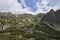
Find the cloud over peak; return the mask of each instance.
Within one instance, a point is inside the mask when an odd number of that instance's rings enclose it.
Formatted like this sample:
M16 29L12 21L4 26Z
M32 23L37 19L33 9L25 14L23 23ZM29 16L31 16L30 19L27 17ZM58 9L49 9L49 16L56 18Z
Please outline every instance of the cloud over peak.
M51 9L52 9L56 10L60 8L60 4L59 6L60 2L60 0L0 0L0 11L5 12L7 12L18 13L16 14L20 13L18 14L27 13L35 14L39 13L43 13L47 12Z

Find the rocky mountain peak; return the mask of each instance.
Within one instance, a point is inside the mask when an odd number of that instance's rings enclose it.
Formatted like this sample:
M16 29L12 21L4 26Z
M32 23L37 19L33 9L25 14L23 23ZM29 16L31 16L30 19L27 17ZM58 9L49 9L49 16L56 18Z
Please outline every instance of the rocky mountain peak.
M55 26L57 25L58 26L60 25L60 10L54 11L52 8L49 13L48 11L47 15L46 13L42 20L44 21L42 22L48 22L46 23L51 24ZM59 28L60 27L58 27L58 28Z

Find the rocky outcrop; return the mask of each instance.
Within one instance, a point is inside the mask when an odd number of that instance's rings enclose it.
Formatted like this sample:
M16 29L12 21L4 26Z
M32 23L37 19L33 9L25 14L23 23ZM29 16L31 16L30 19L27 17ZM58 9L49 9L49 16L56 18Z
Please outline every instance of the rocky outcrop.
M44 15L44 17L42 19L43 22L49 23L47 24L49 26L48 24L50 24L50 26L52 26L52 27L56 27L56 29L60 29L60 10L54 11L53 9L50 10L51 11Z

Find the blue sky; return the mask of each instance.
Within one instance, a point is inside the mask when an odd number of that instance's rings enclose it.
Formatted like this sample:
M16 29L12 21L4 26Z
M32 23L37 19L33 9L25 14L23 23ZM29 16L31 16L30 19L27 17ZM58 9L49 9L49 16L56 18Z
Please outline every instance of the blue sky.
M44 6L44 4L41 4L41 1L43 0L25 0L25 4L26 6L31 8L31 10L29 10L34 12L38 10L36 6L37 3L39 2L41 5L41 7ZM49 6L53 7L53 3L52 5L50 2L45 6ZM43 7L43 11L47 11L48 10L44 7ZM20 2L21 4L21 0L17 0L19 4ZM23 10L25 8L23 4L22 5Z
M0 11L2 12L6 12L19 13L27 13L34 14L41 13L45 13L49 11L51 9L57 10L60 9L60 0L0 0Z
M36 8L35 6L37 2L41 2L41 0L25 0L25 2L26 6L31 8L31 11L35 12L37 10L37 6ZM21 4L21 0L17 0L19 4L20 2ZM22 7L23 8L25 8L23 4Z
M25 0L25 4L32 9L31 11L35 12L37 9L37 7L35 7L36 3L42 1L40 0L28 0L30 1L26 0Z

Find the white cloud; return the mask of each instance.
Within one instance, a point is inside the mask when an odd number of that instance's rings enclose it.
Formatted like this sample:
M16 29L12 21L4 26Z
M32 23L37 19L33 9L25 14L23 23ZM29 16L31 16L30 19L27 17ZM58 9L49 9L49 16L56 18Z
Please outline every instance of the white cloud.
M26 0L21 0L21 1L20 5L17 1L18 0L0 0L0 11L10 12L15 13L21 13L19 14L26 13L36 14L39 13L45 13L49 11L50 9L54 9L55 10L60 9L60 0L42 0L41 2L37 2L36 7L37 7L37 11L35 12L31 11L30 12L31 8L26 6L25 1ZM23 4L25 8L23 9L22 10L22 6ZM49 4L50 2L50 6L46 6ZM52 5L53 5L53 6L52 7Z
M18 4L16 0L0 0L0 11L13 11L11 12L16 11L17 11L21 9L22 8L20 4Z
M41 3L37 2L36 7L39 9L34 13L45 13L49 11L50 9L54 9L55 11L59 9L60 9L60 0L42 0ZM49 7L48 5L49 3ZM52 5L53 5L53 6L52 7Z
M30 8L26 6L24 0L20 0L23 2L20 4L16 1L18 0L0 0L0 11L7 12L18 13L22 14L23 13L28 13L35 14L28 9ZM26 8L22 9L22 5L23 3Z
M60 9L60 0L49 0L50 4L53 5L53 9L56 10Z
M42 0L41 3L37 2L36 7L39 9L35 12L45 13L49 11L52 7L51 6L47 6L49 2L48 0L44 0L46 1Z

